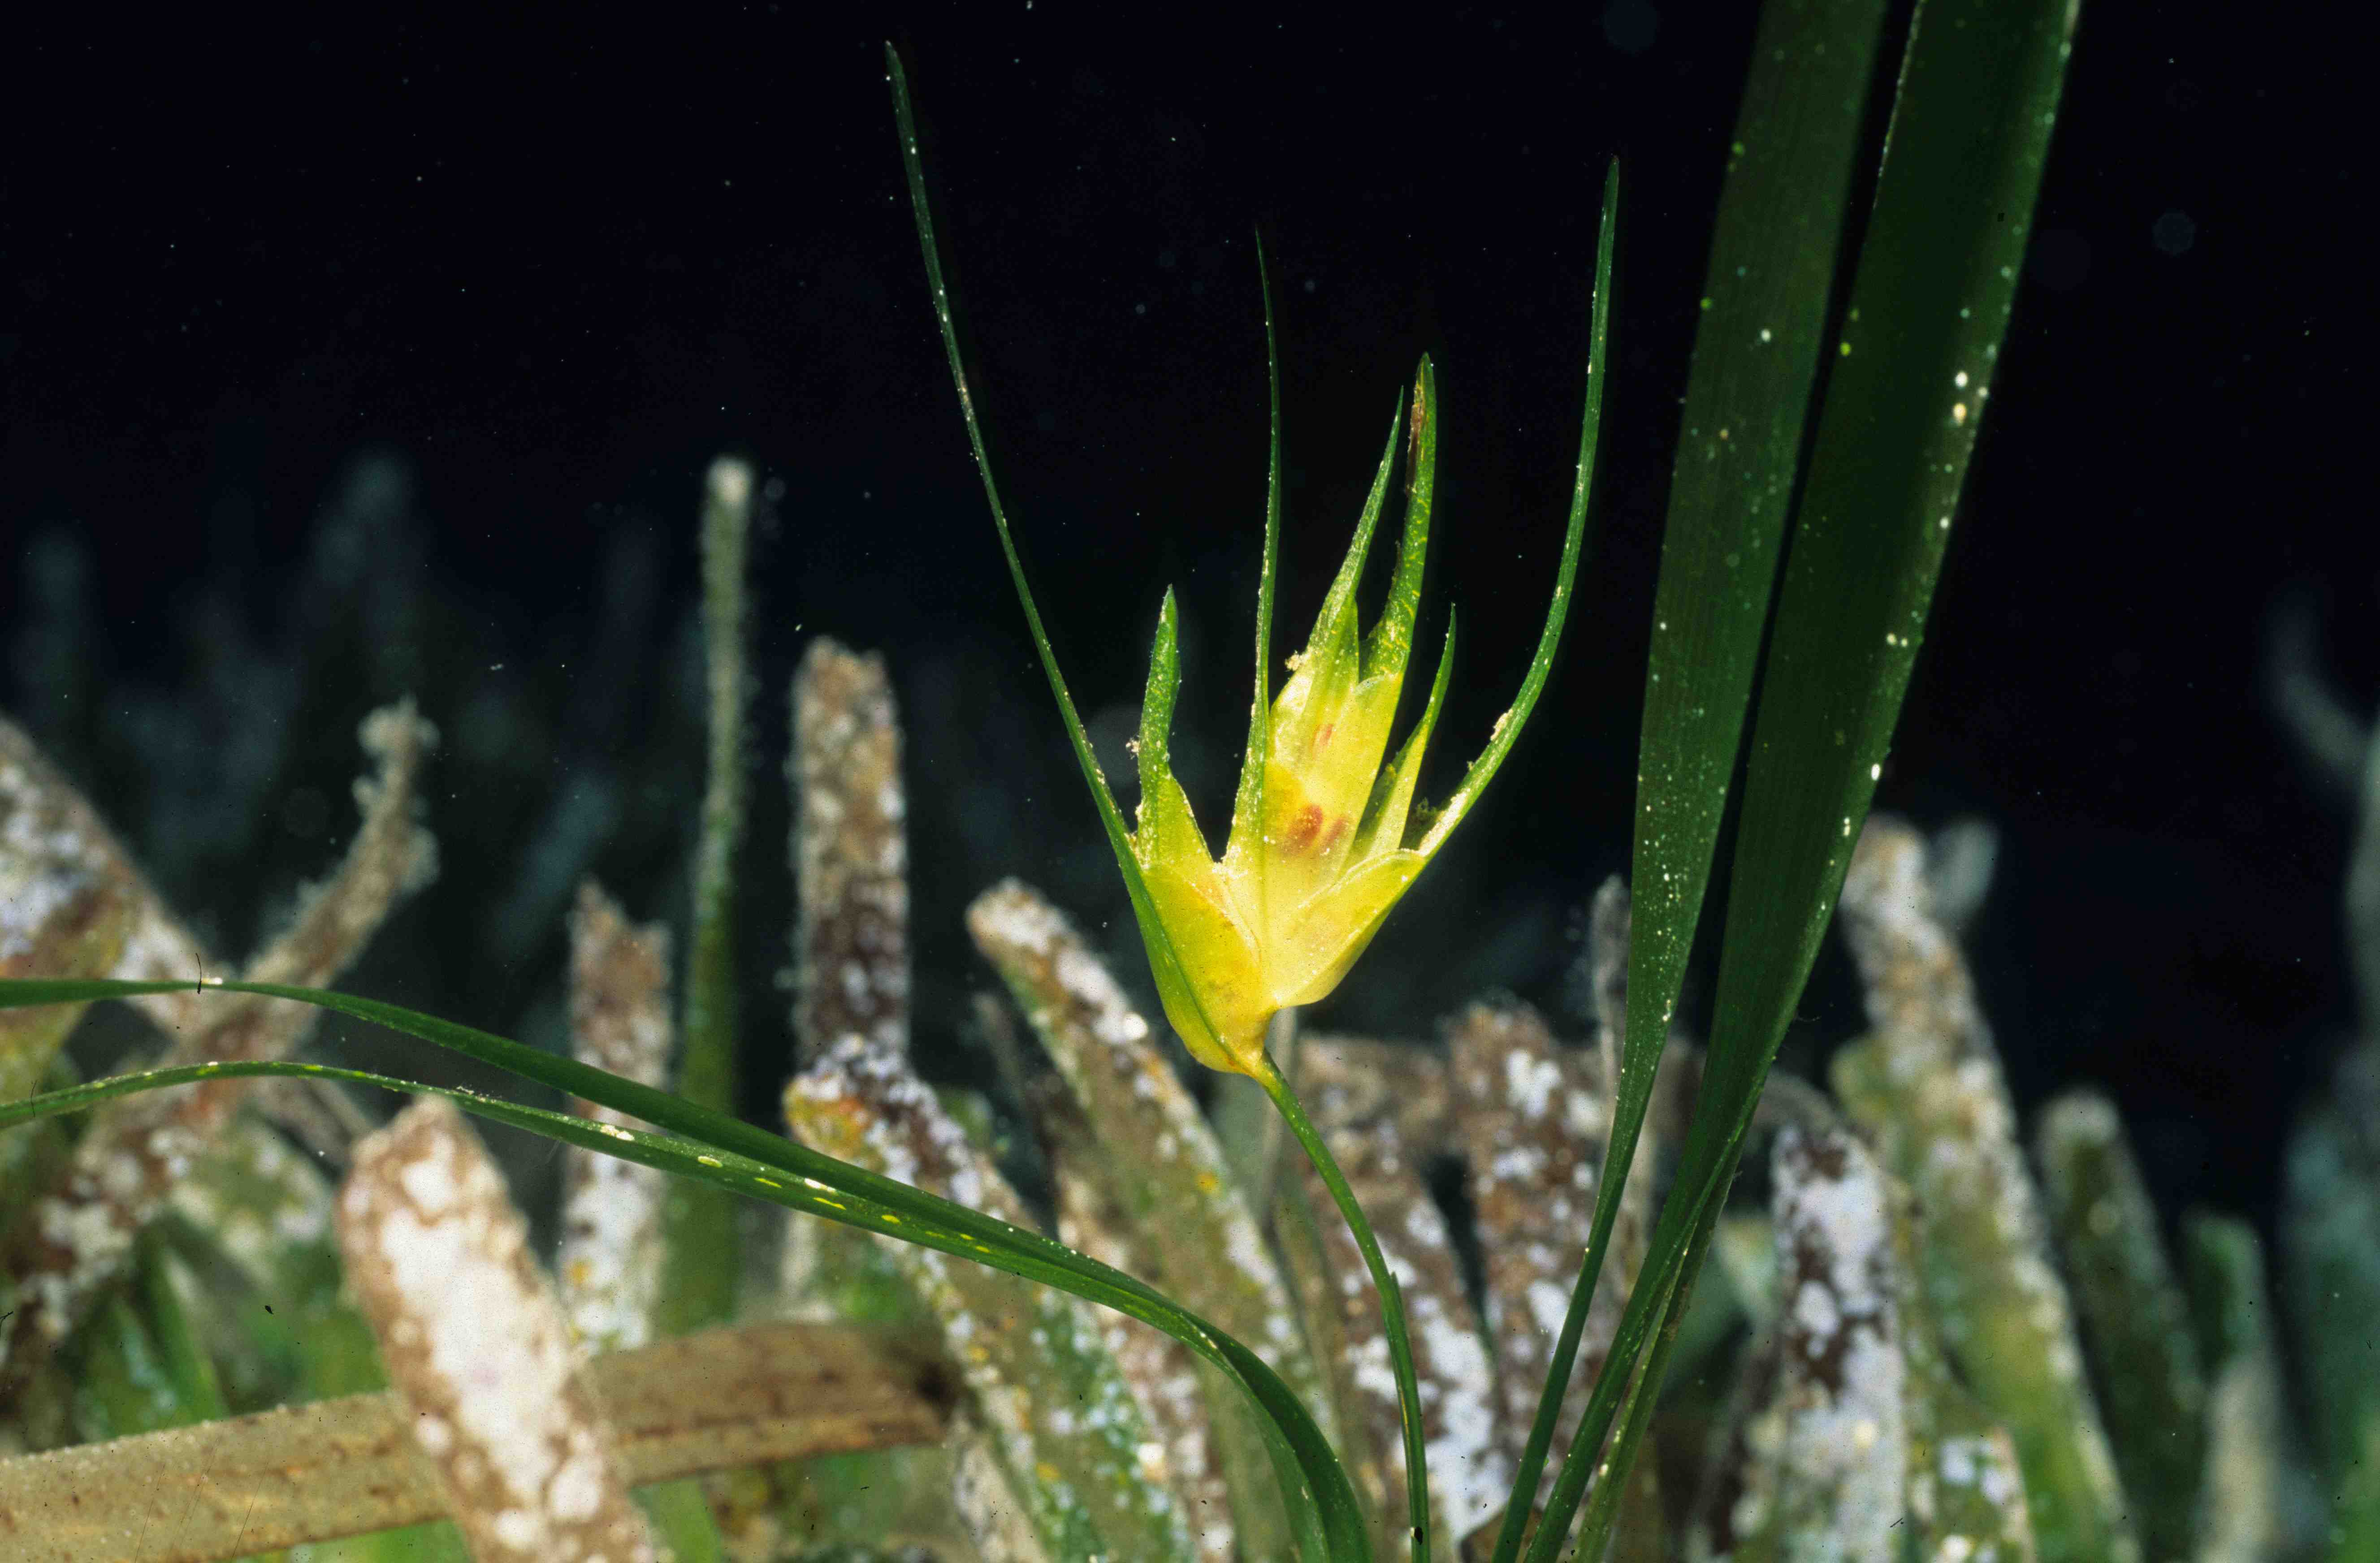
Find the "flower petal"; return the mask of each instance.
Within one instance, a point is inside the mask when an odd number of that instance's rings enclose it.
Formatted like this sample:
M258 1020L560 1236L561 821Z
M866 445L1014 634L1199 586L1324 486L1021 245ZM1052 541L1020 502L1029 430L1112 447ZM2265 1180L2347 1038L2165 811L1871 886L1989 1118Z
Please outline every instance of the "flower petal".
M1286 933L1268 953L1272 957L1273 1002L1282 1007L1312 1003L1330 994L1373 938L1390 912L1427 861L1415 852L1396 851L1378 855L1351 871L1296 912Z
M1440 660L1423 713L1392 764L1380 776L1350 854L1350 861L1359 865L1380 852L1401 848L1421 764L1449 684L1454 648L1454 615L1450 610Z

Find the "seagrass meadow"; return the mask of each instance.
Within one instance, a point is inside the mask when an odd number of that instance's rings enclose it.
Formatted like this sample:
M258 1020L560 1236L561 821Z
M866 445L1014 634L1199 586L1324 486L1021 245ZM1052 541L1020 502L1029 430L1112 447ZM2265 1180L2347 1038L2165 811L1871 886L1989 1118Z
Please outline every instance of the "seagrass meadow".
M2336 91L2285 91L2252 29L2040 0L1778 0L1699 15L1619 0L1572 18L1467 10L1392 36L1316 14L1143 35L1060 4L828 21L768 10L616 36L441 23L122 39L112 71L182 112L0 176L0 1563L2380 1563L2380 755L2371 539L2292 531L2340 443L2316 212ZM28 102L85 103L95 39L62 35Z
M14 1458L0 1467L0 1527L22 1558L821 1557L1275 1557L1290 1545L1257 1438L1178 1342L1012 1277L807 1217L752 1207L712 1227L662 1173L588 1148L650 1133L638 1116L575 1102L589 1133L561 1156L557 1246L546 1251L473 1133L437 1097L380 1127L342 1085L306 1077L212 1083L103 1104L74 1134L54 1118L11 1134L10 1200L41 1212L10 1247ZM2106 1527L2061 1557L2358 1557L2320 1510L2367 1516L2374 1211L2371 1050L2350 1053L2293 1140L2278 1271L2248 1222L2193 1211L2168 1242L2107 1098L2076 1089L2019 1121L1960 943L1989 895L1994 834L1972 820L1929 836L1882 815L1864 830L1838 918L1864 984L1869 1031L1835 1053L1826 1083L1773 1077L1753 1130L1760 1161L1723 1213L1615 1546L1625 1557L1869 1556L1891 1529L1915 1527L1929 1557L2050 1557L2046 1521ZM1063 911L1019 880L987 887L965 919L983 963L974 1032L994 1066L990 1088L926 1084L911 1066L903 730L883 660L819 640L793 682L794 1072L783 1121L801 1142L1061 1239L1164 1286L1269 1353L1337 1437L1385 1553L1399 1534L1398 1403L1354 1244L1253 1089L1195 1098L1149 1021ZM1449 1544L1477 1548L1510 1482L1605 1159L1627 978L1629 895L1616 878L1593 896L1569 1016L1490 995L1409 1041L1295 1030L1285 1055L1394 1262L1414 1327L1431 1469ZM13 973L208 971L214 961L70 783L14 723L3 730ZM367 721L361 827L289 929L241 967L268 980L331 981L432 872L420 793L435 734L401 706ZM631 1080L667 1084L676 1033L671 939L583 878L568 910L567 1038L576 1056ZM289 1055L315 1012L180 988L130 1000L171 1042L159 1064ZM1624 1298L1698 1091L1702 1049L1672 1033L1613 1248ZM10 1061L59 1085L71 1010L9 1011ZM1608 1291L1586 1320L1580 1383L1602 1367L1621 1311ZM2296 1401L2273 1306L2277 1288L2307 1369Z

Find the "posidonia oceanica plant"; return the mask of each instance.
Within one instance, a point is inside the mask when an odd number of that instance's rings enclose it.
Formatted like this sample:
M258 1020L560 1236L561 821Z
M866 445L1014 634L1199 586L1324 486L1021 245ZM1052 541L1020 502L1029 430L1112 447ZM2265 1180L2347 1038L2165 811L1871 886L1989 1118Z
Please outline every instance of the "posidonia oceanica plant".
M1925 0L1899 61L1880 61L1885 0L1776 0L1765 10L1722 197L1671 483L1640 744L1625 1012L1594 1219L1491 1553L1494 1563L1604 1555L1770 1065L1844 881L1912 667L2011 304L2075 18L2066 0ZM1432 365L1424 358L1306 647L1275 695L1270 635L1281 494L1277 370L1258 593L1255 698L1228 837L1218 855L1170 769L1169 737L1180 672L1172 595L1161 611L1137 743L1142 802L1129 828L1094 759L1012 540L952 320L903 64L887 51L901 149L934 309L1000 543L1066 730L1132 902L1165 1015L1199 1062L1257 1082L1304 1148L1351 1230L1375 1286L1401 1407L1410 1556L1428 1558L1434 1535L1420 1399L1400 1284L1330 1148L1264 1045L1273 1016L1329 994L1516 747L1547 686L1585 542L1597 430L1605 386L1619 172L1606 177L1586 342L1583 429L1562 551L1541 636L1512 706L1440 808L1424 810L1416 789L1452 661L1452 625L1417 717L1391 754L1420 598L1439 417ZM1290 1545L1309 1563L1361 1563L1374 1542L1342 1451L1267 1355L1160 1288L1021 1225L742 1121L719 1108L455 1023L321 987L191 975L176 981L25 979L0 984L0 1006L167 994L292 999L411 1035L650 1125L654 1133L457 1090L280 1059L227 1059L124 1076L0 1105L0 1128L169 1085L273 1074L352 1081L447 1097L470 1113L1068 1292L1150 1326L1244 1395L1278 1485ZM1536 1502L1635 1155L1740 758L1745 763L1708 1051L1675 1176L1548 1496ZM2050 1484L2032 1498L2064 1558L2122 1556L2125 1522ZM1402 539L1385 608L1366 631L1354 599L1402 443L1406 473ZM1872 93L1892 91L1884 145L1864 145ZM698 944L724 927L725 895L698 903ZM1881 158L1871 200L1854 210L1854 173Z

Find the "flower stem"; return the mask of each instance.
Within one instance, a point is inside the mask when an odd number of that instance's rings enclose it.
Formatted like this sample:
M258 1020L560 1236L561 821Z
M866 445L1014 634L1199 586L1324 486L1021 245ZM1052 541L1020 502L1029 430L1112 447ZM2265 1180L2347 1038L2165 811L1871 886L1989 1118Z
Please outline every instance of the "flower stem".
M1416 1377L1400 1287L1378 1245L1370 1224L1323 1138L1308 1118L1289 1083L1266 1052L1255 1075L1305 1152L1342 1215L1365 1259L1377 1291L1401 1405L1413 1563L1428 1563L1430 1526L1425 1448Z

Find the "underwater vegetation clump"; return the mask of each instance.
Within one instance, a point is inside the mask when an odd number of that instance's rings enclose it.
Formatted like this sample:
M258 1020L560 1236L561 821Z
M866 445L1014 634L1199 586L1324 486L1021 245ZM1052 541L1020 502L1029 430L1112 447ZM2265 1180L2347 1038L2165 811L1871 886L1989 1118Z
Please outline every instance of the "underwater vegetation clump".
M1111 1556L1127 1524L1144 1557L1284 1556L1262 1439L1171 1336L1083 1311L1047 1289L913 1246L791 1219L741 1285L735 1327L655 1342L649 1323L668 1254L654 1164L701 1169L765 1193L792 1171L652 1133L635 1096L560 1122L466 1093L473 1110L569 1131L567 1219L549 1271L523 1249L516 1206L450 1111L419 1107L354 1146L343 1193L287 1137L285 1108L250 1098L225 1120L152 1215L150 1234L18 1401L16 1436L57 1451L0 1465L0 1513L27 1557L94 1557L152 1525L185 1557L251 1556L260 1538L336 1558L506 1556L504 1534L552 1545L556 1521L463 1460L550 1405L552 1447L606 1450L610 1473L567 1509L591 1533L637 1524L616 1502L629 1489L676 1555L784 1557ZM2107 1102L2075 1092L2039 1115L2031 1169L1958 940L1985 888L1972 854L1882 818L1865 828L1844 892L1844 922L1868 994L1870 1035L1838 1053L1831 1094L1780 1075L1756 1111L1768 1193L1732 1200L1714 1233L1720 1264L1679 1325L1673 1380L1621 1508L1633 1557L1734 1557L1802 1536L1845 1555L1897 1528L2020 1558L2046 1555L2045 1522L2112 1491L2148 1556L2306 1557L2315 1488L2292 1424L2260 1242L2235 1218L2193 1214L2168 1251ZM922 1084L905 1060L898 799L900 731L881 662L820 644L797 683L803 1054L785 1109L802 1141L1063 1241L1148 1280L1251 1344L1330 1434L1382 1545L1399 1531L1399 1411L1377 1316L1347 1289L1366 1269L1317 1172L1268 1148L1265 1120L1229 1096L1203 1113L1122 987L1054 906L1016 882L980 897L968 929L1014 1003L986 1010L1026 1142L1002 1157L990 1100ZM1610 1070L1627 1008L1628 897L1616 879L1597 893L1583 969L1586 1036L1507 1000L1469 1007L1427 1044L1302 1035L1292 1073L1392 1257L1412 1318L1438 1508L1452 1545L1480 1545L1521 1451L1567 1267L1610 1158ZM2370 1344L2353 1309L2380 1181L2354 1130L2367 1042L2293 1150L2285 1292L2309 1342L2350 1367ZM626 1081L664 1078L672 1033L666 943L588 888L572 920L575 1047ZM46 862L42 954L74 950L75 887L130 879L62 782L19 743L6 770L11 818L39 807L88 878ZM1641 1277L1648 1211L1673 1177L1708 1055L1673 1033L1614 1252L1622 1281ZM1451 1153L1467 1168L1480 1284L1468 1285L1423 1165ZM2369 1378L2340 1371L2305 1384L2334 1427L2369 1423ZM1609 1361L1621 1307L1601 1296L1582 1334L1579 1389ZM1051 1204L1026 1205L1000 1170L1022 1156L1044 1168ZM426 1415L445 1458L425 1468L404 1452ZM111 1143L109 1112L167 1096L103 1100L86 1136ZM171 928L171 915L135 889L130 921ZM2082 1473L2063 1509L2039 1500L2063 1471ZM237 1090L238 1064L184 1070ZM539 1494L571 1492L557 1457ZM186 988L146 1000L224 1007Z
M1281 505L1277 390L1248 745L1229 836L1216 854L1169 766L1179 633L1168 596L1139 730L1140 814L1128 830L1076 717L1010 536L951 318L901 61L890 72L926 273L1001 545L1137 923L1162 1017L1209 1076L1178 1071L1163 1032L1054 899L1011 878L969 906L988 1089L931 1083L917 1070L905 729L884 660L815 640L789 690L794 1069L768 1127L729 1110L753 1024L733 1001L747 896L744 551L759 485L744 461L714 463L701 496L703 790L676 940L585 878L491 925L567 923L566 1052L333 988L439 866L426 775L455 736L396 698L362 723L361 821L343 861L236 967L28 732L0 724L0 1529L25 1559L674 1559L1353 1563L1370 1558L2231 1560L2380 1557L2379 1067L2363 1041L2298 1137L2278 1268L2310 1423L2300 1438L2259 1237L2237 1218L2192 1215L2168 1246L2111 1103L2077 1092L2021 1124L1960 941L1989 878L1973 826L1933 837L1871 808L1998 358L2074 21L2067 6L1929 0L1889 63L1881 4L1779 5L1764 17L1718 219L1662 545L1630 874L1594 890L1574 1017L1485 997L1421 1039L1322 1035L1296 1012L1362 972L1363 947L1519 741L1550 670L1586 538L1620 209L1608 179L1588 319L1582 442L1550 612L1514 706L1439 810L1418 794L1453 642L1392 758L1430 522L1438 398L1425 359L1306 648L1272 694L1272 557ZM424 1041L562 1095L563 1108L296 1057L324 1012ZM1839 926L1866 991L1868 1030L1836 1050L1824 1085L1770 1069L1822 939ZM466 1114L528 1130L562 1147L557 1243L548 1254ZM1730 793L1741 801L1709 1026L1693 1036L1674 1021ZM64 1043L119 1003L168 1040L147 1069L79 1083ZM1402 437L1408 496L1387 607L1366 631L1354 597ZM2380 947L2380 749L2372 749L2349 916L2359 951ZM1891 136L1871 200L1853 210L1869 96L1889 80ZM359 1085L418 1098L380 1125ZM1442 1205L1429 1170L1459 1165L1467 1198Z

